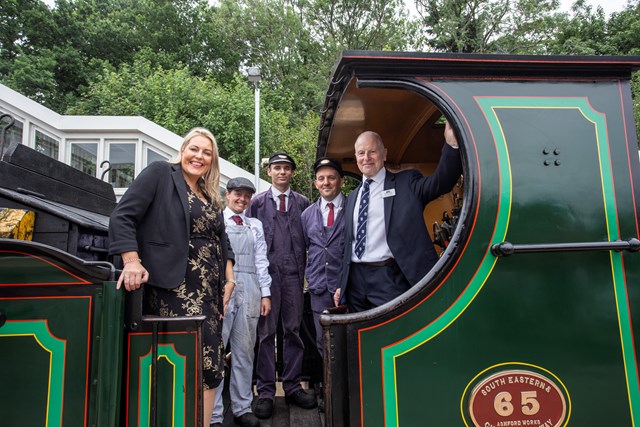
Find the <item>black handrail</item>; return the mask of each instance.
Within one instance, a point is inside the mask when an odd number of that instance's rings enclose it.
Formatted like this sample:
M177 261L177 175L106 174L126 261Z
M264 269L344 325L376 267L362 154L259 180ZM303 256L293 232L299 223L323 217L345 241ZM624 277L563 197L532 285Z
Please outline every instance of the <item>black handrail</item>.
M5 141L5 136L8 129L12 127L15 123L15 118L9 114L4 114L0 115L0 121L5 118L9 118L11 120L10 121L6 126L2 127L0 134L0 159L1 161L4 157Z
M103 171L101 175L100 180L104 181L104 176L112 169L112 165L110 161L109 160L105 160L101 162L100 167L101 168L106 164L109 166Z
M516 253L533 253L556 252L593 251L625 251L636 252L640 251L640 241L636 238L631 238L627 240L623 240L604 242L585 242L563 243L524 244L513 244L509 242L504 242L492 245L490 250L493 255L497 257L506 257Z

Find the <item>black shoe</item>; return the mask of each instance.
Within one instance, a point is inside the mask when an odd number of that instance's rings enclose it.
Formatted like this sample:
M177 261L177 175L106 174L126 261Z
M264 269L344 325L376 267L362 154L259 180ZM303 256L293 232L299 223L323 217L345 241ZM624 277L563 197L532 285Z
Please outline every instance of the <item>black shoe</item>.
M209 427L222 427L222 423L218 422L214 423L211 423Z
M311 409L317 407L317 402L315 396L307 393L301 389L300 389L285 397L286 403L293 404L304 409Z
M260 422L252 412L248 412L236 417L234 415L234 422L239 425L243 427L260 427Z
M273 400L268 398L259 398L256 404L254 411L255 416L261 419L271 418L273 411Z

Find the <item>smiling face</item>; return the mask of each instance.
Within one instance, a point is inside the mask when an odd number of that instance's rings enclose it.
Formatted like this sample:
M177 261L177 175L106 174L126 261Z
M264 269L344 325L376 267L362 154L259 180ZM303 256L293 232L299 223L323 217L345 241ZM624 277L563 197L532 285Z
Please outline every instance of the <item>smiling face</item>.
M293 169L291 164L287 162L278 162L270 165L266 173L271 177L272 185L281 192L285 192L289 187L293 174Z
M359 169L366 178L372 178L384 167L384 163L386 160L387 151L379 135L373 132L363 132L357 139L355 145L355 153L357 164Z
M330 166L326 166L318 169L315 176L314 185L320 194L325 200L330 201L334 199L340 193L343 182L343 178L339 174L337 170Z
M213 156L213 145L210 139L202 135L196 135L185 144L181 154L181 166L184 175L189 184L194 184L210 170Z
M234 189L226 192L226 202L228 207L236 214L240 214L246 209L250 202L253 194L250 190L244 189Z

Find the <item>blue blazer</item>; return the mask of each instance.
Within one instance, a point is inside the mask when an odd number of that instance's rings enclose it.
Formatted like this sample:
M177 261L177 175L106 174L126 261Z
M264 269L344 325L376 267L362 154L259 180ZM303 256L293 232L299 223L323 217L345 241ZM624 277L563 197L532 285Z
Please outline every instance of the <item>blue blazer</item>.
M417 170L409 170L393 173L387 170L384 186L384 190L395 189L395 196L384 198L385 226L388 246L400 269L412 287L425 276L437 261L438 257L424 222L423 211L428 202L451 191L462 173L462 168L459 151L445 144L438 167L432 176L424 176ZM341 296L341 304L346 303L345 294L347 286L351 261L354 232L353 227L353 218L357 196L360 190L361 185L349 194L345 209L345 241L340 280Z
M190 212L187 197L187 186L183 176L181 166L162 161L152 163L141 172L123 196L111 215L109 226L109 253L117 255L129 251L137 251L150 276L147 284L163 288L175 288L181 283L186 274L189 249L190 221ZM235 259L228 238L224 229L224 221L221 210L218 214L223 227L220 237L223 265L220 277L224 277L224 268L227 259Z
M322 197L309 206L302 214L302 222L307 252L307 263L305 274L308 284L309 291L319 295L327 291L334 293L339 285L339 278L344 246L344 236L345 218L343 209L337 214L333 227L324 227L321 207Z

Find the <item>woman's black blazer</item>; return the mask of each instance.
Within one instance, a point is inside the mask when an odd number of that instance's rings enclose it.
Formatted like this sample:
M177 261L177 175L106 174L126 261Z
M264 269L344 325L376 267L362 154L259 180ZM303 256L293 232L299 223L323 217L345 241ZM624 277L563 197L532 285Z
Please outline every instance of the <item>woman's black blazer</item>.
M185 277L188 259L189 243L190 213L187 197L187 186L183 177L181 166L163 161L158 161L150 164L141 172L123 196L111 215L109 227L109 254L116 255L130 251L137 251L149 275L148 284L163 288L176 288ZM219 213L223 228L220 236L223 264L220 276L224 278L224 269L227 259L235 259L225 230L221 211Z

